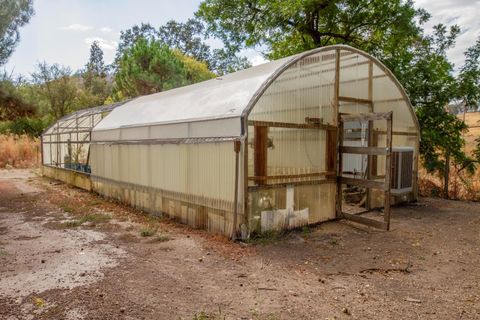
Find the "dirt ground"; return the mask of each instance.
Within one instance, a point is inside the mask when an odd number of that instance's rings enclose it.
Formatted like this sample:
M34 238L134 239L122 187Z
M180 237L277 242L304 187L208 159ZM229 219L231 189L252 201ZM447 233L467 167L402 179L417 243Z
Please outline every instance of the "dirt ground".
M278 237L271 237L246 244L233 242L159 218L151 217L122 205L109 202L93 194L38 176L27 170L0 171L0 319L417 319L480 319L480 203L448 201L437 199L423 199L417 204L393 209L392 230L387 232L367 228L343 221L331 222Z

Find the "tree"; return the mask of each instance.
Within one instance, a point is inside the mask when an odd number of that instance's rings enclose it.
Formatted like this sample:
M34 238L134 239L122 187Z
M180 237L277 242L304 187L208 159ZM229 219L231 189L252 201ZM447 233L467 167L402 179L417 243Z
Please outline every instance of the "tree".
M141 23L141 25L135 25L131 28L120 32L120 38L116 53L115 60L113 64L114 68L118 67L121 57L124 55L125 51L133 47L139 39L154 40L158 38L158 34L155 28L148 23Z
M39 97L45 100L47 105L47 112L56 119L64 116L78 107L77 103L78 85L72 77L72 73L69 68L57 64L49 65L45 62L38 64L36 67L37 71L31 75L35 85L37 85Z
M156 40L147 40L141 37L131 48L127 48L120 59L118 69L115 78L115 90L121 92L123 97L134 97L149 94L166 90L183 85L185 77L185 71L182 63L168 46Z
M7 60L13 52L16 45L20 39L19 30L20 27L26 24L34 13L32 0L2 0L0 4L0 65L5 64Z
M86 71L95 76L101 77L105 77L106 75L106 69L105 64L103 58L104 53L100 46L98 41L94 41L91 45L90 50L90 55L89 60L86 65Z
M461 69L458 78L459 83L458 92L458 97L462 106L463 106L464 116L467 110L477 110L480 102L480 37L473 46L469 47L465 53L465 63Z
M83 84L85 89L81 96L84 105L93 107L94 106L102 105L110 92L110 88L107 79L107 70L103 58L103 52L97 41L94 41L91 46L90 51L90 56L85 68L82 72Z
M444 193L448 198L449 172L452 165L456 168L457 174L465 170L469 174L473 173L476 167L476 161L464 153L465 142L463 135L468 128L466 124L448 111L447 106L458 93L458 81L453 75L453 64L448 61L446 51L454 46L456 38L461 30L456 26L452 26L449 30L441 24L434 27L433 34L422 38L411 50L412 58L406 66L405 71L401 76L405 87L409 93L411 101L416 107L416 112L421 128L421 139L420 150L425 169L431 173L437 173L444 181Z
M10 74L9 76L5 71L0 74L0 121L11 121L21 117L27 117L32 116L36 114L36 109L34 105L24 100L17 88L22 79L15 81Z
M185 78L184 85L191 84L211 79L216 77L216 74L209 70L208 65L204 62L198 61L192 57L184 54L178 49L174 49L173 52L177 59L182 62L184 71Z
M177 22L173 20L169 21L164 25L160 27L157 31L149 24L136 25L129 29L121 32L120 41L117 50L114 66L118 68L119 61L125 50L132 47L141 38L149 40L157 40L162 42L172 49L177 49L185 55L191 57L200 62L205 62L210 70L219 75L243 69L251 66L245 57L239 57L234 50L212 49L204 40L204 27L202 23L195 19L190 19L183 23Z
M266 57L275 59L318 47L339 43L348 44L383 57L394 55L404 42L408 42L418 36L420 30L415 20L422 24L429 16L425 11L415 9L412 1L394 0L390 1L376 0L292 0L288 1L280 0L240 0L236 1L222 0L205 0L201 4L196 15L206 23L208 33L220 38L228 48L235 51L244 47L266 47Z
M180 23L173 20L168 21L167 23L159 28L158 35L159 40L166 44L171 48L175 48L179 50L184 54L192 57L197 60L209 63L211 58L210 46L204 43L203 39L199 36L203 33L204 29L203 25L197 20L193 19L189 19L184 23Z
M219 75L221 75L247 68L251 66L247 58L238 56L235 51L226 49L213 49L204 42L204 33L205 29L202 23L197 19L189 19L184 23L180 23L172 20L160 27L158 33L159 39L168 45L169 47L178 49L185 55L193 57L197 61L205 62L210 70Z

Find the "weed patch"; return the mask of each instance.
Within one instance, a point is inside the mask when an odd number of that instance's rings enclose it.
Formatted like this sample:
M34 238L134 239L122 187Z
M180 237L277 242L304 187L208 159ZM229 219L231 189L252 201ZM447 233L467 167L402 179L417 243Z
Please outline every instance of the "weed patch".
M263 245L264 245L278 241L284 237L286 233L283 231L270 230L261 234L257 234L253 235L250 239L247 240L248 243L258 245L258 244Z
M153 236L156 232L157 230L158 229L151 226L147 226L149 227L145 227L140 230L140 235L143 237L148 237Z
M82 225L87 222L98 223L103 223L108 221L112 218L110 216L102 214L87 214L77 219L64 222L63 225L66 228L74 228L79 226Z
M155 237L148 242L153 243L165 242L171 240L169 239L171 238L166 235L159 235Z
M333 246L339 245L339 243L338 239L337 239L331 238L333 239L328 240L328 243Z

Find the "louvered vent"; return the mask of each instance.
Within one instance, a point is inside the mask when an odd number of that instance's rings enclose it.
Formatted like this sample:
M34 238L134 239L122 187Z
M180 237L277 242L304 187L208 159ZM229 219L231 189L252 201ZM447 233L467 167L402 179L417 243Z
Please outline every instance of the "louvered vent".
M414 149L410 147L400 147L392 149L392 173L391 188L396 191L409 191L412 189L413 169L413 161Z

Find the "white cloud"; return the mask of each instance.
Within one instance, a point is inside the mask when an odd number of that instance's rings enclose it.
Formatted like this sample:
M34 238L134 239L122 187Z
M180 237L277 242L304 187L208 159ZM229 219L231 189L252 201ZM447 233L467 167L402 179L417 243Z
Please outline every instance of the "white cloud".
M100 31L104 33L109 33L113 31L110 27L102 27L98 29Z
M66 30L79 32L83 32L88 31L94 29L92 28L94 27L85 25L79 24L71 24L71 25L60 28L63 30Z
M478 19L478 12L480 12L480 1L462 0L438 0L434 1L430 0L417 0L416 6L426 9L432 16L426 27L427 31L431 31L433 26L437 24L442 23L448 26L456 24L462 29L462 33L457 38L456 46L448 52L449 59L454 63L457 70L464 64L464 57L463 53L467 50L467 48L475 44L480 35L480 19Z
M100 47L104 50L115 50L117 47L118 43L115 41L111 41L104 39L100 37L87 37L89 38L85 38L85 43L89 45L89 46L95 41L97 41L98 42Z

